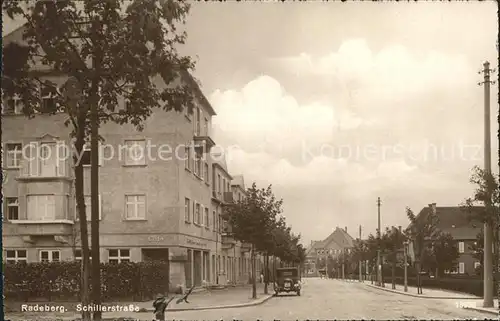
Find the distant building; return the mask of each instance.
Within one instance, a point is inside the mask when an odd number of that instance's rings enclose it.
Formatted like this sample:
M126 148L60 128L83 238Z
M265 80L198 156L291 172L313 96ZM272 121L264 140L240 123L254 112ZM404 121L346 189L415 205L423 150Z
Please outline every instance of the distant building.
M344 229L336 227L334 231L325 239L321 241L312 241L306 253L305 271L304 276L313 277L319 276L318 270L326 267L326 259L328 256L335 257L345 252L342 251L350 251L354 245L354 240L347 232L347 227Z
M434 210L439 220L438 229L445 233L449 233L457 243L458 248L460 255L453 269L444 273L449 274L476 275L476 268L482 263L474 257L474 253L472 248L476 241L478 235L482 230L483 223L469 219L473 213L477 213L485 209L479 206L471 208L472 213L459 207L437 207L434 202L421 210L417 216L417 219L427 216Z

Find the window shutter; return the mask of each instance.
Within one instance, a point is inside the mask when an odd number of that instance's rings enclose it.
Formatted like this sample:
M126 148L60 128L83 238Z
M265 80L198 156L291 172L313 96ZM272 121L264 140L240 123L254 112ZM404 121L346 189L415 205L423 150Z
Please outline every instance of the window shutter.
M101 194L98 195L99 211L99 220L102 220L102 199Z
M37 142L31 142L30 145L29 166L29 175L32 176L38 176L39 174L39 143Z
M196 223L196 201L193 201L193 205L192 218L193 223Z
M204 206L202 205L200 205L200 220L199 224L202 225L204 225L205 224L204 219Z
M66 148L64 141L58 141L56 145L56 151L57 165L56 163L57 169L57 176L65 176L67 172L67 168L66 167L68 160L69 154Z

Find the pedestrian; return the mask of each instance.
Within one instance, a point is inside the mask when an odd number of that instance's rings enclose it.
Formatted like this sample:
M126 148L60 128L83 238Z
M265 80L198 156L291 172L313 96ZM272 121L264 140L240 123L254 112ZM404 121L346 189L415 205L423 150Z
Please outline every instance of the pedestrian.
M260 277L260 283L263 283L264 281L264 276L263 272L261 272Z
M160 294L159 293L156 297L155 301L153 303L155 320L161 321L165 321L165 311L167 307L166 299L165 299L164 295Z

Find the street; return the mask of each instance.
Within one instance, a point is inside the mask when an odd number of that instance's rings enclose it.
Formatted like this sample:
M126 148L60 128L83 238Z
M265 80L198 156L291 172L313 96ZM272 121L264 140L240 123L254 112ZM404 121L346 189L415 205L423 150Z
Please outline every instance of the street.
M259 306L244 308L217 310L178 312L167 314L167 319L177 319L192 320L196 319L213 320L221 319L228 320L232 319L247 320L253 319L268 320L313 319L468 319L475 318L480 319L491 318L491 316L477 312L458 308L456 300L421 299L378 290L356 282L327 279L310 278L305 280L302 293L300 297L292 295L274 298Z
M432 299L418 298L379 290L354 281L345 281L329 279L309 278L304 280L302 292L300 297L290 294L272 298L263 304L252 307L205 310L178 311L166 312L167 320L254 320L337 319L397 319L401 320L424 319L492 319L490 315L457 307L465 304L465 300L447 299ZM14 320L37 319L54 319L63 317L68 320L74 319L69 315L60 315L56 316L49 313L34 313L28 314L18 313L6 314L6 319ZM103 313L106 320L125 317L137 320L151 320L152 314L148 312L140 313ZM196 306L195 297L193 297L191 306ZM189 303L184 307L189 309Z

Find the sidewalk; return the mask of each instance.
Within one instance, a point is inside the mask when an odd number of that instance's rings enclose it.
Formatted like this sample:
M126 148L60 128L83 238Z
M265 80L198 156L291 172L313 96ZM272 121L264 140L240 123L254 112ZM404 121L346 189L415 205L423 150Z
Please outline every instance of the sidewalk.
M199 310L235 308L258 305L263 303L270 299L273 293L272 286L269 286L269 295L264 295L264 284L257 284L257 299L252 299L252 286L248 285L233 287L229 287L224 289L199 292L193 292L188 298L188 303L175 304L177 299L173 300L167 308L167 313L180 311ZM76 320L81 318L81 312L77 311L77 303L45 302L40 303L19 303L14 312L5 312L5 319L12 320L24 320L28 319L39 320ZM122 302L106 303L102 305L107 307L118 306L122 311L112 312L103 312L103 319L114 320L118 318L124 318L136 315L139 311L148 320L153 311L152 300L145 302ZM54 312L19 312L22 304L26 304L29 306L34 306L63 307L62 311ZM123 308L127 306L130 312L123 311ZM175 297L181 298L180 294Z
M370 281L365 281L364 284L370 287L385 291L396 293L404 295L422 298L433 299L444 299L477 300L482 298L480 297L465 293L455 292L447 290L426 288L422 289L423 294L417 294L417 288L413 286L408 286L408 292L404 292L404 286L402 285L396 284L396 290L392 289L392 285L386 282L385 287L380 287L376 285L372 285Z
M257 284L257 299L252 299L252 286L248 285L233 287L217 290L212 290L195 293L192 293L188 298L188 304L184 302L177 304L175 298L170 304L167 310L172 311L202 310L228 308L232 308L256 305L261 304L271 298L273 293L272 289L272 285L268 285L268 295L264 295L264 284ZM149 312L153 312L152 301L137 303L141 311L147 310ZM180 298L181 294L176 296Z
M423 294L417 294L417 288L412 286L408 286L408 292L404 292L404 286L402 285L396 284L396 290L392 289L392 285L390 283L385 285L383 288L371 284L371 281L365 281L365 284L370 287L385 291L416 297L430 299L447 299L462 300L456 302L457 308L467 309L485 313L499 317L500 317L498 299L494 299L494 306L489 308L483 308L483 298L481 297L463 293L446 290L425 288L422 289Z
M482 312L499 317L500 317L499 308L498 309L499 305L498 299L493 299L494 303L493 307L491 307L487 308L483 307L483 299L478 299L480 300L474 300L461 302L459 303L461 308L465 309L474 310L480 312Z

